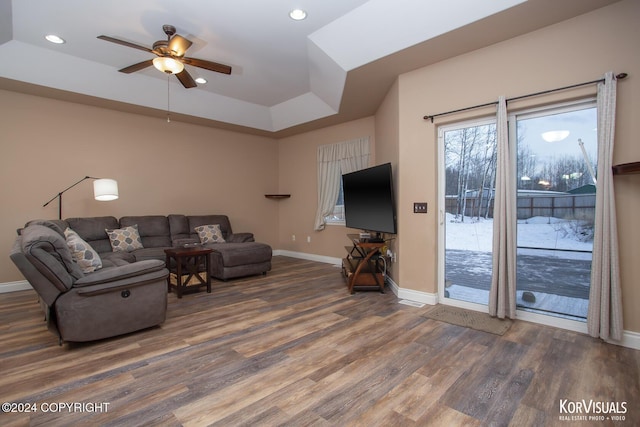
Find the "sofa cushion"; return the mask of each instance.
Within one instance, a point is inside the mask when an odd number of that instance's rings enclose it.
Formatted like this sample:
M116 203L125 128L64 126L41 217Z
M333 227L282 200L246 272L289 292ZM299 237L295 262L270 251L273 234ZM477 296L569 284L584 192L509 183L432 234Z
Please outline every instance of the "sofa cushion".
M75 280L84 277L84 274L78 265L74 262L64 237L52 229L41 225L32 225L22 230L21 247L22 251L29 260L38 270L61 290L70 289Z
M126 263L132 263L136 261L136 258L134 254L130 252L115 252L112 251L108 252L100 253L101 258L104 265L108 259L110 261L114 264L120 265L122 261Z
M189 229L189 225L187 217L185 215L175 214L169 214L168 217L171 232L172 246L176 247L181 246L178 242L183 240L192 239L194 238L191 236L192 230ZM200 241L198 240L196 235L196 242Z
M225 241L222 235L221 229L219 224L209 224L196 227L195 226L195 230L198 234L199 239L201 244L214 243L224 243Z
M26 228L30 225L42 225L46 227L50 228L59 233L59 234L64 236L64 230L69 227L66 221L62 220L47 220L38 219L29 221L25 226Z
M71 252L72 257L84 273L90 273L102 268L102 262L100 257L97 252L74 231L67 227L64 231L65 240Z
M229 267L248 264L260 263L271 260L272 256L272 248L267 244L255 242L248 242L244 243L207 244L205 247L215 250L211 255L212 259L221 259L224 266Z
M88 243L100 254L107 252L112 252L110 241L104 229L114 229L119 228L119 224L116 218L111 216L95 217L73 218L69 218L65 220L69 228L73 230L84 240Z
M164 270L165 265L162 261L156 260L149 260L142 262L138 262L117 267L105 268L101 270L76 281L74 287L92 286L94 285L112 282L116 280L122 280L137 277L153 272L161 271L165 279L169 271Z
M152 259L165 261L166 257L164 250L170 248L170 246L166 247L162 247L144 248L136 250L130 253L135 257L136 261L150 260Z
M125 259L115 257L115 258L106 259L102 259L103 264L103 268L111 267L124 266L122 265L130 264L130 262L123 260ZM109 252L112 253L114 252Z
M144 216L127 216L120 218L120 227L124 227L137 225L142 244L144 248L165 247L172 247L170 226L168 218L166 216L156 215L146 215Z
M226 215L195 215L189 216L177 214L172 214L168 216L171 233L171 237L173 246L180 246L175 243L184 239L191 239L192 241L199 242L199 237L194 228L203 225L218 224L223 237L226 241L232 233L230 222Z
M106 232L110 240L112 249L115 252L123 251L126 252L130 252L137 249L142 249L143 247L138 230L137 226L136 224L119 229L105 229Z

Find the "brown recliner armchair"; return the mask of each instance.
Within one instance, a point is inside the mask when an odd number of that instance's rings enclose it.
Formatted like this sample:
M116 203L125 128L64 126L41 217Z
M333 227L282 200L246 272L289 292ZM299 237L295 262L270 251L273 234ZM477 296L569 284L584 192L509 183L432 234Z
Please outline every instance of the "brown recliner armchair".
M60 341L81 342L102 339L139 330L160 324L165 321L167 302L167 277L169 273L162 261L150 260L131 263L121 263L105 260L103 268L87 274L73 261L72 255L58 226L52 223L29 225L20 231L20 235L16 239L10 255L12 260L38 294L45 308L49 328L60 337Z

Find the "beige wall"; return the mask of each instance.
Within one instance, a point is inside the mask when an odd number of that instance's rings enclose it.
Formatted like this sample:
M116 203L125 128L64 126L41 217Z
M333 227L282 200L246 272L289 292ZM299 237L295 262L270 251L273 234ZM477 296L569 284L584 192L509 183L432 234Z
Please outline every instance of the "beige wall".
M373 155L371 161L372 165L377 164L375 160L376 140L373 117L362 119L286 138L279 141L279 192L291 194L291 198L272 202L279 206L279 249L337 258L342 258L346 254L344 246L349 244L345 234L356 230L347 230L344 226L328 225L321 231L314 231L314 223L317 206L317 146L331 144L369 136ZM292 235L296 235L296 241L292 240ZM307 242L307 237L311 237L311 242Z
M401 270L398 279L401 287L429 293L437 293L437 252L438 236L437 213L438 176L437 161L437 125L464 116L450 116L436 120L436 125L423 120L422 116L497 100L499 95L512 97L600 78L607 71L628 72L630 77L618 83L618 97L614 164L640 160L640 122L637 115L640 110L640 58L638 47L640 36L640 2L627 0L574 19L400 76L399 81L399 173L399 206ZM640 311L635 308L640 300L640 268L637 245L640 240L640 228L635 225L640 207L640 175L615 177L620 244L625 330L640 331ZM428 215L414 214L407 208L412 202L426 200L433 208ZM552 99L570 98L584 94L584 90L565 93ZM541 97L529 100L526 104L547 103L552 97ZM512 111L525 106L518 102L509 104ZM493 114L490 109L477 111L472 114Z
M85 176L107 177L118 180L120 198L112 202L93 201L92 184L88 179L63 195L63 217L110 215L114 216L181 213L190 214L223 213L229 215L234 231L253 231L257 239L277 246L277 205L263 195L274 192L278 186L278 166L277 143L274 139L254 136L158 119L0 90L0 201L0 247L4 248L4 256L0 257L0 283L24 280L7 256L14 239L16 228L23 226L26 220L38 218L57 218L57 201L44 208L43 204L57 193Z

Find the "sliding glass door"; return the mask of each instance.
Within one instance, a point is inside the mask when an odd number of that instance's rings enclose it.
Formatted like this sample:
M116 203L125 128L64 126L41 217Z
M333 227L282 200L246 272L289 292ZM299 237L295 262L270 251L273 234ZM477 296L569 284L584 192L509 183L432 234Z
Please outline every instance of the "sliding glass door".
M444 226L444 290L440 293L444 298L463 302L488 304L488 294L491 281L492 255L493 204L496 164L496 128L494 122L473 122L441 129L440 136L445 168L444 207L441 220Z
M511 116L512 140L517 141L517 281L518 309L578 320L586 320L588 305L595 206L595 188L597 164L596 109L592 103L563 107Z
M597 167L596 109L593 101L509 115L509 143L516 148L517 179L517 309L541 314L578 320L586 319L588 303L595 208L595 171ZM487 305L492 272L493 207L496 170L496 144L495 121L489 120L446 125L439 128L440 159L440 262L441 270L439 293L442 302L457 305Z

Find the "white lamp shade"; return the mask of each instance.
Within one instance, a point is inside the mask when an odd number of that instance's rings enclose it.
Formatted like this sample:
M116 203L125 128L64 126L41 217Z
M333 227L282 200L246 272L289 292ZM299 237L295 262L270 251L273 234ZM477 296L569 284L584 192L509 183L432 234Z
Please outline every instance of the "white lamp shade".
M96 200L101 201L109 201L118 199L119 195L118 190L117 181L110 179L98 179L93 182L94 188L94 196Z

